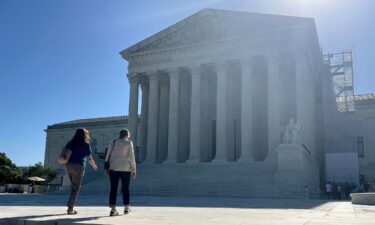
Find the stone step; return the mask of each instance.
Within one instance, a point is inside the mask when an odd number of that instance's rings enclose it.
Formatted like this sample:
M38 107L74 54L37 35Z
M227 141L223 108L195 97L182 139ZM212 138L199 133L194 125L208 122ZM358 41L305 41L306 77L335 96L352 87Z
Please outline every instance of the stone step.
M273 183L273 178L276 168L271 164L264 162L258 162L244 163L246 162L232 163L227 162L225 163L179 163L157 164L139 164L137 170L137 179L131 181L131 190L133 194L142 195L201 196L240 196L259 197L264 196L269 197L274 195L275 191ZM109 192L109 184L108 177L99 177L95 180L84 185L80 193L95 194L93 193L101 194Z

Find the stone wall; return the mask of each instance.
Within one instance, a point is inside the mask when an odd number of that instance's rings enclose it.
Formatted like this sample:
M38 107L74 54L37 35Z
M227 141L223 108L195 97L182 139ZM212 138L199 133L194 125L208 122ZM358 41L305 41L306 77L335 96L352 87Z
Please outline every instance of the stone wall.
M104 159L99 158L99 154L103 153L113 139L117 138L121 129L127 128L127 117L122 116L118 117L102 118L80 120L67 122L50 126L45 130L47 135L46 140L45 161L45 165L59 170L59 176L52 183L62 183L62 179L61 177L64 173L64 168L57 161L58 156L63 148L72 137L77 129L83 127L89 130L91 138L90 144L94 159L97 164L99 169L97 174L93 173L92 169L88 165L86 169L85 182L88 182L93 176L102 175L101 170L102 170Z

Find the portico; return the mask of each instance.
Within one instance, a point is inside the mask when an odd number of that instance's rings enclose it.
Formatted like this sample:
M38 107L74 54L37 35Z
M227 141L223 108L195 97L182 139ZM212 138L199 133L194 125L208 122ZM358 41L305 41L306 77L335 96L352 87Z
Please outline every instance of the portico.
M272 55L246 55L234 59L230 57L226 60L202 64L188 65L181 64L165 68L158 68L152 71L146 71L132 72L128 74L130 85L129 125L130 129L137 126L137 115L138 105L139 85L141 85L142 99L141 121L145 121L141 126L140 152L144 155L146 162L158 163L169 162L204 162L253 161L276 160L276 154L274 150L280 143L280 128L286 122L287 116L280 121L282 115L297 115L297 110L303 102L298 103L295 98L283 99L283 102L292 101L287 104L295 107L288 108L289 112L281 112L280 98L284 98L279 86L282 66L281 56L276 53ZM297 81L284 81L284 83L296 85ZM289 85L290 90L295 92L298 88ZM181 145L181 142L190 144L188 148ZM303 118L306 114L300 114L299 117ZM296 67L296 60L292 66ZM296 78L296 74L290 77ZM182 137L179 132L184 133ZM139 138L133 135L134 139Z
M312 168L314 167L316 151L316 131L316 70L310 69L319 66L319 47L315 33L315 27L313 19L206 9L201 11L121 52L122 57L129 62L127 77L130 83L129 120L129 128L134 129L137 125L138 95L142 95L140 136L133 130L133 140L138 140L142 160L147 170L154 171L174 170L174 177L182 176L191 179L196 179L197 185L216 185L222 181L216 179L221 170L240 173L232 178L226 177L242 188L253 185L252 180L261 179L258 184L279 185L270 181L275 174L281 174L284 180L277 179L283 185L288 176L288 169L276 172L281 159L288 160L288 156L278 157L281 147L291 150L288 146L282 145L282 135L283 129L291 118L303 127L298 144L290 152L307 151L301 155L308 158ZM204 181L199 177L195 177L192 166L200 168L208 173ZM175 181L169 180L155 186L162 189L165 185L176 185L176 192L179 186ZM316 169L294 168L304 174ZM297 185L292 183L292 187L303 187L305 180ZM256 173L263 174L263 178L258 178ZM256 171L248 172L256 167Z
M239 15L218 11L218 17L231 17L232 21L239 20L248 23L253 20L252 29L231 33L231 24L219 23L220 19L212 17L216 10L203 10L175 25L121 52L122 56L129 62L128 75L130 86L129 117L129 126L133 134L136 134L138 105L139 85L142 91L142 104L141 117L143 122L141 133L140 150L147 162L160 163L167 162L200 162L251 161L277 160L275 149L280 143L280 128L285 125L290 117L308 123L313 121L310 115L301 112L307 108L303 105L314 103L304 101L308 98L313 102L313 92L308 96L298 92L303 92L303 85L312 80L306 65L313 62L309 55L312 51L311 44L304 40L311 27L311 21L304 18L281 18L280 27L276 29L272 27L267 28L268 18L257 15ZM262 32L250 32L250 30L258 30L256 23L264 22ZM288 37L295 41L284 42ZM204 20L211 20L210 25ZM139 137L133 135L134 141Z

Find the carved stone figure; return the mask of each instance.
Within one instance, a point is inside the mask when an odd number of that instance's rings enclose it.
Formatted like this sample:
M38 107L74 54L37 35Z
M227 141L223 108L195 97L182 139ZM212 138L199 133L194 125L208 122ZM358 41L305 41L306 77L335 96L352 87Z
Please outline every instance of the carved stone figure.
M285 144L300 144L301 142L301 136L302 126L296 122L295 123L293 118L291 118L290 117L289 122L286 126L282 128L282 143Z

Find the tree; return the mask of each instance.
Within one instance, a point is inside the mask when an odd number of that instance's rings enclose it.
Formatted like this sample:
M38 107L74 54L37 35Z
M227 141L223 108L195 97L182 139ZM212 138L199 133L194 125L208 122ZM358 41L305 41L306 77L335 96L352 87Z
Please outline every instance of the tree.
M25 172L23 176L24 176L25 179L27 179L27 177L37 176L45 179L47 183L48 182L51 182L57 175L57 170L49 167L44 167L42 163L40 162L39 162L34 165L29 167Z
M21 176L21 172L19 168L10 160L4 152L0 152L0 184L3 185L7 182L8 182L14 181Z

